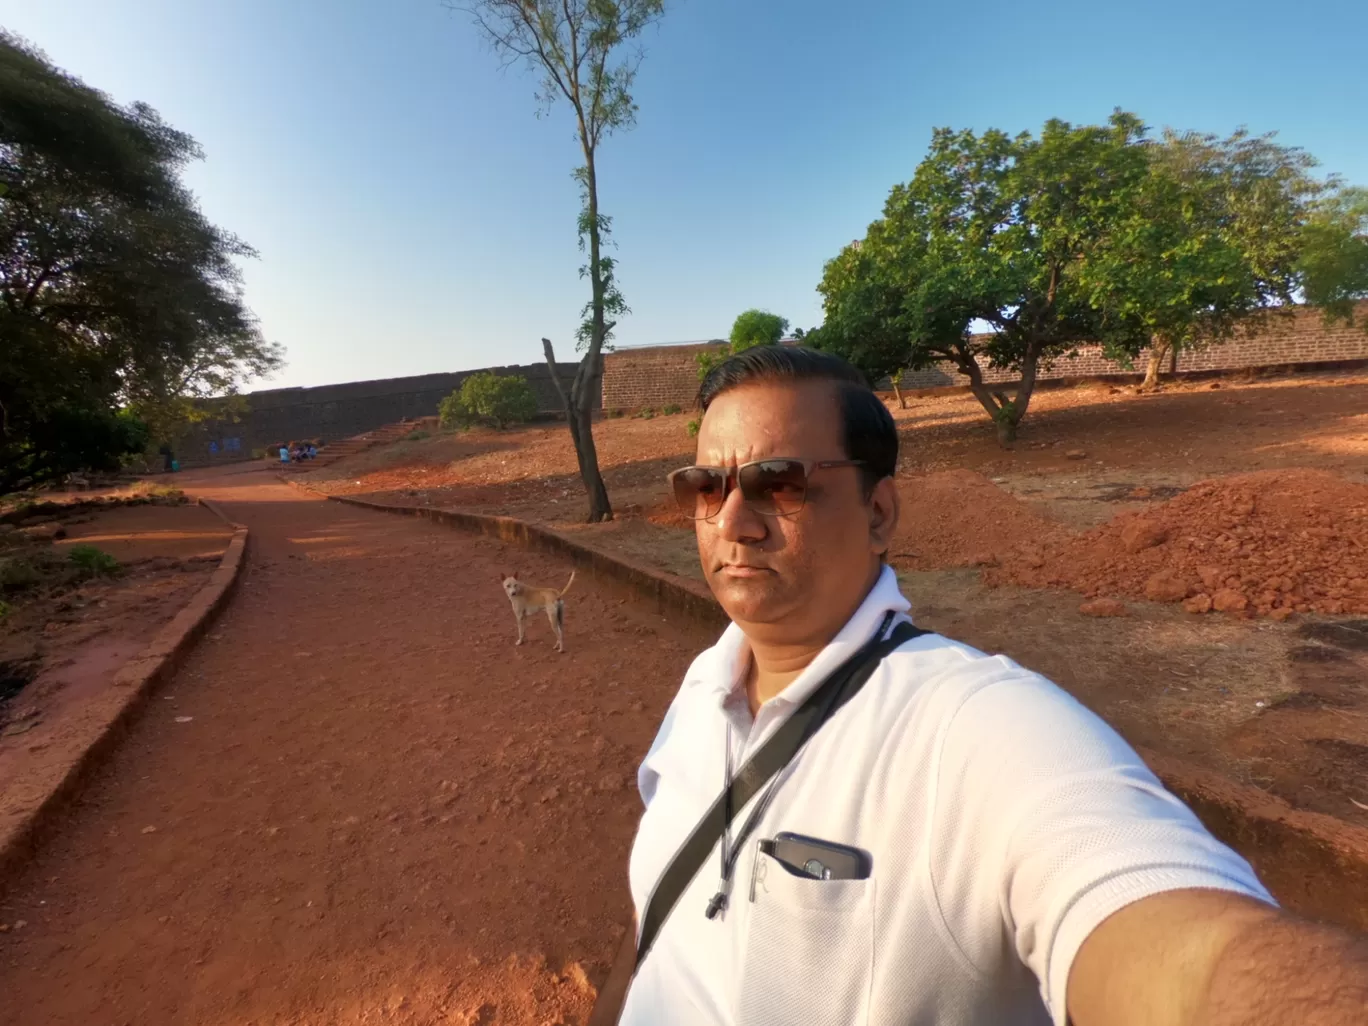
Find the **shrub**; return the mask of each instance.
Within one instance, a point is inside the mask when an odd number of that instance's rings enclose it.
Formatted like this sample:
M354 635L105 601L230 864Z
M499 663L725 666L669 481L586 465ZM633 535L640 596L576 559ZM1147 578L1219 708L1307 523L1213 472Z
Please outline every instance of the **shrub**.
M11 608L10 604L0 599L0 621L1 621L10 614Z
M490 423L500 430L510 423L520 423L531 419L537 412L536 397L524 376L502 376L485 371L470 375L464 380L460 389L445 398L439 406L439 418L443 427L467 427L475 423Z
M668 404L662 408L662 413L665 415L676 415L682 412L679 404Z
M606 416L611 419L621 418L625 416L625 410L621 408L613 408L608 410Z
M0 592L9 593L22 591L33 587L41 581L43 575L31 559L17 556L0 559Z
M90 576L116 575L121 569L119 561L109 554L93 546L87 545L79 545L72 548L68 555L70 562Z
M657 415L653 407L647 407L638 411L635 417L639 419L652 419Z
M420 441L429 438L430 434L426 430L416 429L404 437L403 441Z
M693 419L688 422L686 427L688 435L692 438L697 436L701 425L701 419Z

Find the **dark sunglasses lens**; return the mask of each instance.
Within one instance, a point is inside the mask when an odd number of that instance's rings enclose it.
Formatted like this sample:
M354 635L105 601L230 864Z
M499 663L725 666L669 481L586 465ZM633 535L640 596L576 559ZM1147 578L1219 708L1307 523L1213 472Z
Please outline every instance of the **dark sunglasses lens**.
M713 469L698 467L688 467L675 472L671 478L676 503L683 515L693 519L707 519L720 511L724 499L725 479L723 474Z
M765 515L785 516L798 512L804 504L807 485L806 469L801 462L794 460L768 460L743 466L739 471L738 484L744 499L755 511Z

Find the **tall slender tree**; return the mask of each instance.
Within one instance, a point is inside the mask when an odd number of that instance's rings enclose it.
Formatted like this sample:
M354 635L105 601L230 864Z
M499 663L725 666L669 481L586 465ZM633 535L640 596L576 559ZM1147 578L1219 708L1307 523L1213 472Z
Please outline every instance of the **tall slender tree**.
M604 253L611 231L611 218L601 211L598 189L597 160L599 144L612 132L632 127L638 109L630 93L643 53L633 42L664 13L664 0L448 0L447 7L468 13L502 59L508 64L523 63L542 77L537 97L545 111L559 98L572 106L583 162L573 173L581 188L582 207L578 220L580 244L588 259L579 273L589 280L591 294L576 336L584 353L568 391L559 380L551 341L542 339L552 379L562 399L589 503L588 523L612 519L612 510L600 470L592 430L592 412L599 381L602 350L619 319L629 311L615 280L615 260Z

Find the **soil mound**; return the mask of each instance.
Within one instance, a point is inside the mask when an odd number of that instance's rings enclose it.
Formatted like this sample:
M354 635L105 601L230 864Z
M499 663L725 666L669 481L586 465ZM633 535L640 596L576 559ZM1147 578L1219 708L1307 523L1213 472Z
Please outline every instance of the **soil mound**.
M1040 544L1017 547L985 575L988 582L1073 589L1087 596L1124 595L1182 603L1192 613L1218 612L1285 618L1295 612L1368 613L1368 487L1316 469L1250 472L1201 482L1184 493L1145 512L1121 515L1101 527L1072 538L1057 534Z
M963 468L898 479L901 507L899 528L890 553L895 565L902 569L927 570L993 564L1024 543L1056 543L1068 534L1065 528L1039 513L980 474Z

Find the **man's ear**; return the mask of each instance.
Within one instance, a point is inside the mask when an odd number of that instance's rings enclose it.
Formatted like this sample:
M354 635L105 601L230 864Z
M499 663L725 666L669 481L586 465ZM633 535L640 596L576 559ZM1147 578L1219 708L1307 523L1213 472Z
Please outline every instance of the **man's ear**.
M891 476L879 480L872 490L867 504L869 512L871 550L877 554L887 553L891 547L893 538L897 528L900 512L900 500L894 480Z

